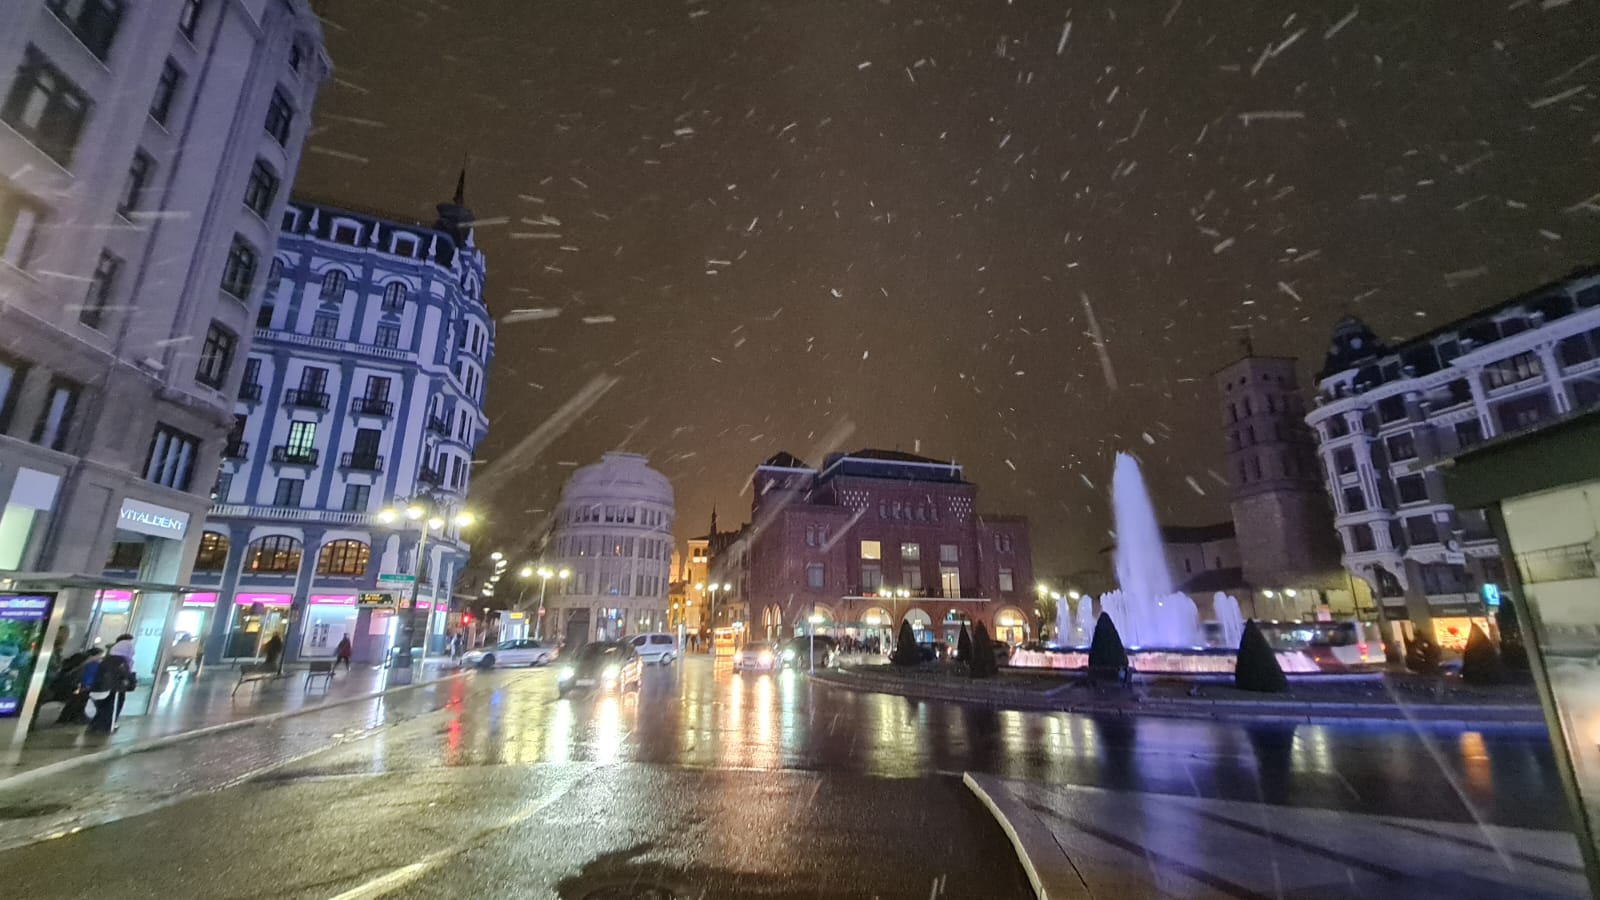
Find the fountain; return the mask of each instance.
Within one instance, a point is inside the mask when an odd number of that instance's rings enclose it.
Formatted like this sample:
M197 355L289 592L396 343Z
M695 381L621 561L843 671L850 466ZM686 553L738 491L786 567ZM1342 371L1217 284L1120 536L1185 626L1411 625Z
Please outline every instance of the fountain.
M1244 622L1237 599L1231 595L1216 591L1213 598L1214 617L1220 628L1222 647L1239 648L1243 632Z
M1187 595L1174 590L1156 515L1136 459L1125 453L1117 454L1112 483L1113 512L1117 538L1114 563L1119 589L1100 597L1102 610L1111 616L1128 648L1192 648L1204 644L1197 607Z
M1076 636L1081 646L1086 646L1091 642L1095 624L1095 614L1093 608L1093 599L1085 593L1078 601L1077 618L1077 632Z

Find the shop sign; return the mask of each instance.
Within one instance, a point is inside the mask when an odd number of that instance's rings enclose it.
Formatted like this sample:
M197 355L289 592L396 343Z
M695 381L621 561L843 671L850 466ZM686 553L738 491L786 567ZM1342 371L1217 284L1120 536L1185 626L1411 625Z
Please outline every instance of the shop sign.
M381 608L392 607L395 603L395 594L384 592L368 592L359 594L357 598L358 607L375 608Z
M518 611L520 612L513 612L509 613L509 618L513 620L520 620L525 618L525 613Z
M36 594L32 595L0 594L0 718L18 717L33 676L44 636L56 598L56 594Z
M1481 589L1481 593L1485 604L1492 608L1498 608L1501 604L1501 592L1499 586L1494 583L1484 583Z
M180 541L185 537L190 514L181 511L125 497L121 507L117 528L151 536Z

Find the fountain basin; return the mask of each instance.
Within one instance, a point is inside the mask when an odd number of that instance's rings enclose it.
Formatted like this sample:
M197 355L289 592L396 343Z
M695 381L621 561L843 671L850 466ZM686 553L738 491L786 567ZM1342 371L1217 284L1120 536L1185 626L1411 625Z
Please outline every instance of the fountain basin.
M1128 654L1131 665L1137 673L1146 674L1204 675L1233 674L1238 653L1232 649L1190 649L1129 649ZM1088 647L1046 651L1017 650L1011 655L1010 664L1015 667L1059 669L1086 669L1088 665ZM1322 673L1323 669L1307 654L1301 651L1276 651L1279 665L1286 674Z

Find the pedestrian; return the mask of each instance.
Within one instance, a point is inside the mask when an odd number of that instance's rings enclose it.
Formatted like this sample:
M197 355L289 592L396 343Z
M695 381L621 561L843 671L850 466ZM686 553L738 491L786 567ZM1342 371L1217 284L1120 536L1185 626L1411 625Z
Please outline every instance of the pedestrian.
M345 666L347 673L351 671L351 658L353 654L353 647L348 634L344 634L336 647L334 665L334 670L342 662Z
M100 663L94 679L90 699L97 705L89 727L90 732L109 734L115 731L125 702L127 692L137 687L137 679L133 667L132 635L124 634L117 638Z
M98 647L72 656L64 665L60 678L61 685L58 689L64 705L57 719L57 724L83 724L89 721L86 709L98 672L103 651Z
M262 647L265 665L270 668L276 667L282 655L284 648L284 642L279 632L274 632Z

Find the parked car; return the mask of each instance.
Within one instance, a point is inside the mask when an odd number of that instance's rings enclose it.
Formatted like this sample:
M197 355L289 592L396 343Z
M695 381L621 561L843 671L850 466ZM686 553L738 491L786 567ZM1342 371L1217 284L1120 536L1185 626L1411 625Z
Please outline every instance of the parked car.
M564 698L572 690L625 690L630 686L637 688L642 682L643 659L629 644L622 642L596 642L583 645L558 672L558 694Z
M677 657L679 653L675 637L668 633L648 633L633 636L629 642L633 648L645 661L657 664L671 664Z
M780 664L777 648L772 644L764 642L752 642L745 645L733 655L733 672L750 671L772 671L778 668Z
M487 669L499 666L535 666L548 664L557 654L556 647L531 639L512 639L494 645L469 651L462 656L463 665Z
M779 667L809 668L812 664L813 647L810 637L797 637L782 644L779 655ZM814 662L817 667L829 667L835 662L840 651L837 641L830 636L816 635L814 648L815 656Z

